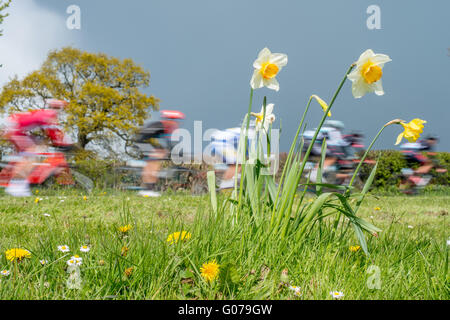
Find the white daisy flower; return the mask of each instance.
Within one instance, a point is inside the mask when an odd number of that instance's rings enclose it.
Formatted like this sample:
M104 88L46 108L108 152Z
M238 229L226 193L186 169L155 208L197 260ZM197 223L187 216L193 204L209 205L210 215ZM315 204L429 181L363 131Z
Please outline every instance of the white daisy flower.
M382 69L385 63L392 61L389 56L382 54L375 54L370 48L361 55L356 63L356 68L348 75L348 79L352 81L352 93L355 98L360 98L370 92L375 92L376 95L384 95L381 78L383 74Z
M291 290L295 292L293 293L297 296L300 296L301 294L301 288L296 286L289 286L290 291Z
M330 292L330 296L331 294L334 299L339 299L343 297L344 295L344 293L342 292L336 291L332 292L334 291Z
M80 266L82 263L82 258L81 258L78 256L72 256L70 260L67 261L67 264L70 266Z
M447 246L450 246L450 239L448 240L447 241Z
M51 215L47 213L44 213L43 216L48 217L52 216Z
M58 250L64 253L69 252L70 250L69 246L65 245L60 245L62 246L58 246Z
M287 65L288 59L286 54L277 53L273 53L267 48L263 48L258 55L258 57L253 64L253 66L255 69L250 84L253 89L257 89L265 86L270 89L277 91L279 90L279 84L276 78L276 76L282 68Z
M410 229L413 229L415 227L411 225L408 225L409 230Z
M48 260L43 259L39 261L41 265L46 265L48 262Z
M90 247L85 245L81 247L80 250L82 252L89 252L90 251Z
M2 270L0 273L1 275L7 277L5 276L9 276L10 272L11 271L6 270Z

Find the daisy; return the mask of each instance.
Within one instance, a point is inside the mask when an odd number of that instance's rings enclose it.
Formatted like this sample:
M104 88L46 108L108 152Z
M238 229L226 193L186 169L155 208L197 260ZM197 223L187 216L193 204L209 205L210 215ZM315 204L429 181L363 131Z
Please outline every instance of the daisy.
M295 292L293 293L297 296L300 296L301 294L301 288L296 286L289 286L290 291L291 290Z
M333 298L338 299L342 298L344 295L344 293L342 292L336 291L332 292L334 291L330 292L330 296L331 294Z
M9 276L10 272L11 271L6 270L2 270L0 273L1 275L5 277L8 276Z
M80 250L81 252L85 252L85 253L90 251L90 247L85 245L81 247Z
M64 253L69 252L70 250L69 246L65 245L60 245L62 246L58 246L58 250Z
M39 261L41 265L46 265L48 262L48 260L43 259Z

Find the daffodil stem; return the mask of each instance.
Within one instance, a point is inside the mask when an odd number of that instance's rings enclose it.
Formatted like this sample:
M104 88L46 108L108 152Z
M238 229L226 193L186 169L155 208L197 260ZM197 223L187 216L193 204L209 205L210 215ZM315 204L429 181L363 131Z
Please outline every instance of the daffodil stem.
M245 140L244 145L244 150L243 152L244 156L244 160L242 164L241 165L241 177L239 194L238 209L237 213L239 213L240 209L241 209L243 190L243 182L245 178L244 173L245 175L246 153L247 155L248 141L248 136L247 138L250 121L250 117L252 108L253 95L254 91L252 87L250 93L249 106L247 114L246 128L244 136ZM235 176L236 182L235 187L237 187L237 176L239 163L237 163ZM238 156L238 161L239 159L239 154Z
M349 188L350 187L352 186L357 175L361 167L368 155L373 146L383 131L388 125L384 125L372 141L368 148L361 159L360 160L358 165L355 171L349 184Z
M303 126L304 121L312 100L312 96L310 98L304 112L299 125L288 155L288 156L284 165L281 177L279 181L277 193L276 192L277 197L274 201L274 206L271 219L271 224L272 226L275 216L275 214L278 203L279 196L281 191L281 187L284 181L285 176L287 169L290 165L292 160L293 155L301 129Z
M355 66L355 64L352 64L347 71L344 77L338 87L327 109L324 113L319 125L316 130L315 133L303 158L301 168L300 168L296 183L295 185L298 186L304 170L304 168L314 145L318 135L333 105L343 86L346 80L348 75L352 70ZM290 214L292 207L293 201L290 199L288 211L288 214ZM281 217L278 217L277 221L281 221ZM292 195L293 198L296 195Z

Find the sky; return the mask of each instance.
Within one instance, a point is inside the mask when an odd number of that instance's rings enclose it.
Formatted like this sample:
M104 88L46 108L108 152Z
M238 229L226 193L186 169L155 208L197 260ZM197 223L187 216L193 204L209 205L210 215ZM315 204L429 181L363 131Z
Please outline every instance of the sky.
M101 52L120 58L131 58L151 73L150 86L142 90L161 99L161 109L177 109L188 115L182 126L192 130L194 121L203 121L204 130L211 128L223 129L238 126L248 108L253 62L262 48L267 47L273 52L288 54L288 63L277 76L280 86L279 92L264 88L256 90L253 101L253 111L259 112L264 95L275 106L274 112L278 118L273 127L282 127L280 151L288 150L309 97L314 93L329 102L349 66L367 49L389 55L392 60L383 69L384 96L369 94L360 99L354 99L351 93L351 82L346 82L332 109L333 119L344 121L346 127L345 132L359 131L364 133L367 145L386 122L398 118L409 121L417 117L426 120L424 135L433 134L441 137L437 150L450 152L450 141L448 130L450 95L450 18L450 0L398 0L317 0L313 1L287 0L220 0L127 0L14 0L3 26L4 36L0 38L0 61L4 66L0 71L0 85L16 74L20 77L37 68L44 61L48 51L68 45L92 52ZM399 126L391 126L385 130L375 146L376 149L398 149L394 144L397 136L403 129ZM66 11L71 4L81 8L81 30L69 30L65 24L70 15ZM369 30L366 21L371 15L366 12L370 5L379 5L381 29ZM308 128L315 128L322 115L322 109L318 105L312 107L307 119Z

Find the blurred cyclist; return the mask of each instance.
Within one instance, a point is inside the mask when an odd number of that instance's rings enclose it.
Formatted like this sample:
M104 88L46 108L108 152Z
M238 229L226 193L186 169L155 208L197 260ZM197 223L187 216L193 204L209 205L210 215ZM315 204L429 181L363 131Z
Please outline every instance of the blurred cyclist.
M421 152L427 152L430 157L433 153L434 148L438 141L437 137L430 135L424 139L418 141L414 143L405 143L400 146L403 154L408 162L414 164L419 164L419 168L418 168L412 172L410 170L410 174L409 180L415 184L419 186L426 185L432 177L430 176L425 176L431 171L434 166L433 161L427 156ZM416 175L412 175L413 172Z
M238 150L241 128L237 127L223 130L219 130L211 136L211 150L212 154L219 159L220 164L226 166L226 169L222 176L221 182L218 189L232 189L235 185L236 166L238 165ZM254 123L253 121L248 131L248 148L250 148L251 142L255 135ZM241 178L239 174L241 167L237 167L238 173L237 179Z
M146 164L142 173L142 182L145 189L139 192L140 195L150 197L158 197L162 195L156 191L156 185L158 181L158 175L160 171L162 162L164 160L168 160L170 151L172 149L171 140L171 136L174 131L179 128L179 124L177 121L185 118L184 114L178 111L162 110L160 113L162 120L148 123L139 131L137 139L137 145L143 153Z
M323 171L326 172L330 167L336 163L338 159L345 158L347 154L346 148L351 144L344 138L343 131L345 127L342 121L335 120L326 120L319 133L311 151L312 156L321 157L321 146L324 138L326 139L327 147L325 161L324 159ZM310 180L313 182L317 182L318 162L315 168L311 171ZM305 140L312 140L313 135L315 134L315 130L305 131L304 136ZM305 147L306 148L310 145L306 142ZM326 181L323 177L324 184Z
M30 196L31 194L27 178L34 168L33 162L36 162L36 153L43 152L48 148L31 133L37 129L42 131L51 141L53 146L66 147L72 145L71 141L66 137L58 125L58 119L59 113L68 103L62 100L51 99L46 101L47 109L34 110L27 112L12 114L7 120L7 126L4 132L3 137L13 144L18 154L22 158L16 164L12 172L12 177L5 191L10 195L19 197Z

